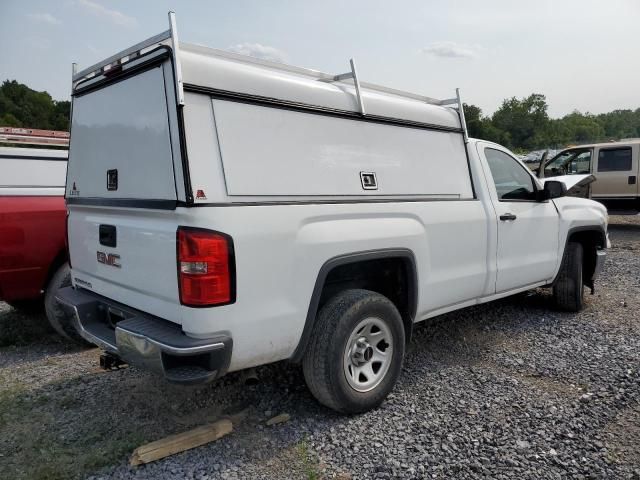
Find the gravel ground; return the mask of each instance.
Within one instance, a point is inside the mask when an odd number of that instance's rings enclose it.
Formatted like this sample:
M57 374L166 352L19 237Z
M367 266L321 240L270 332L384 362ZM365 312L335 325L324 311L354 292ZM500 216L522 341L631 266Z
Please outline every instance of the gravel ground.
M285 362L256 369L258 381L247 386L248 374L231 374L206 388L188 389L173 387L155 377L132 368L103 373L97 369L98 350L83 350L55 339L38 315L24 316L0 303L0 478L49 479L83 477L97 479L336 478L623 478L640 479L640 217L611 217L610 235L613 244L605 269L584 311L573 315L552 310L548 291L541 290L449 314L419 326L410 345L400 381L389 399L378 410L354 417L339 416L319 406L306 390L300 369ZM216 442L136 469L129 467L126 459L137 445L229 415L241 418L232 434ZM284 411L292 416L288 422L268 428L264 421Z

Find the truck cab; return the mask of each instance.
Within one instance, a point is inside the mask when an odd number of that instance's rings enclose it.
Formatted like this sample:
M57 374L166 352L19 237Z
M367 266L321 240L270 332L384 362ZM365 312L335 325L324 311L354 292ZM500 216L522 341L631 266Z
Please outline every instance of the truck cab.
M627 141L614 142L583 145L563 150L540 166L539 171L540 178L550 178L580 175L593 175L596 181L575 191L575 195L593 199L605 205L609 210L618 213L630 213L635 214L640 212L640 185L638 181L640 174L640 138Z

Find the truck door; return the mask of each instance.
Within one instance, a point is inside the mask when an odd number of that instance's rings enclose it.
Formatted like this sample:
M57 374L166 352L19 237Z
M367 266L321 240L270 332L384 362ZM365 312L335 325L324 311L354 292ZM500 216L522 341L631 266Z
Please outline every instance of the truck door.
M496 293L502 292L549 280L554 276L558 260L559 215L551 201L542 202L536 201L536 193L539 188L531 172L507 152L494 147L478 143L479 155L485 163L484 168L491 197L497 218L498 239L497 250L497 270Z
M602 146L596 149L594 171L597 181L592 184L592 199L619 199L632 198L638 195L638 152L640 144L630 145Z

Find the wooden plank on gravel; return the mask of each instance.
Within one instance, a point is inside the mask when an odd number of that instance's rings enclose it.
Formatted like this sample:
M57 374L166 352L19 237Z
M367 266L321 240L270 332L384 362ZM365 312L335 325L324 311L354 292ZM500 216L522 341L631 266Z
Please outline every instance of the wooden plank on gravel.
M211 424L199 427L189 431L169 436L163 439L146 444L137 448L133 453L130 459L130 465L135 466L142 464L149 463L162 458L194 448L219 439L231 432L233 428L232 422L227 419L223 419Z

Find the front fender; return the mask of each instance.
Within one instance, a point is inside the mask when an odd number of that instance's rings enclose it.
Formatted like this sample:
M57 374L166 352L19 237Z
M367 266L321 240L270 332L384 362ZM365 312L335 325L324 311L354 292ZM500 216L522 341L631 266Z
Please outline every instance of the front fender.
M552 200L558 210L560 221L560 245L564 248L570 230L578 228L585 229L591 228L594 230L601 231L606 238L608 223L608 216L606 208L598 202L586 199L567 196Z
M572 235L581 232L587 232L592 231L598 233L601 248L608 248L607 236L608 218L606 208L598 202L581 198L571 197L562 197L553 200L559 213L560 222L558 260L556 270L557 276L567 244Z

